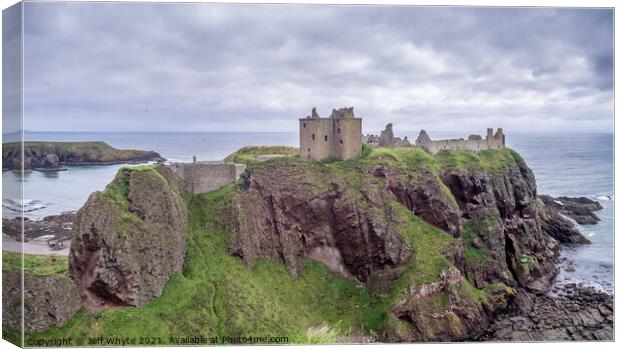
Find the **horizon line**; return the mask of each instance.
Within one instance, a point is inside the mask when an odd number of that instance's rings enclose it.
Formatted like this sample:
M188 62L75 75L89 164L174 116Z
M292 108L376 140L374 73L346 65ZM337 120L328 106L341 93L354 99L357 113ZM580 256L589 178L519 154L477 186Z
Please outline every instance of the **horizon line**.
M128 133L155 133L184 133L188 134L209 133L299 133L299 131L36 131L24 130L23 133ZM518 134L615 134L614 130L610 131L578 131L573 131L510 131L507 133ZM468 130L461 130L457 131L445 130L440 130L424 129L428 132L447 133L458 133L469 134L476 131ZM396 133L418 133L422 131L422 129L415 130L400 130ZM3 132L2 135L14 135L22 131L14 131L12 132ZM365 136L369 132L380 132L383 130L372 130L361 133Z

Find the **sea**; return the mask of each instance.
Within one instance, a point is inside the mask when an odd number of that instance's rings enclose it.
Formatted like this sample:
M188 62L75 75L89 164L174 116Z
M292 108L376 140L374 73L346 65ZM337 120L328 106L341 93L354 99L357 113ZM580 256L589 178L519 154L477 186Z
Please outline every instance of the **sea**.
M591 245L563 246L562 253L563 260L574 262L575 272L567 272L564 265L556 279L557 283L582 283L613 294L614 244L613 133L602 134L507 134L506 144L520 153L535 174L538 193L556 196L584 196L600 202L604 208L596 213L602 220L596 225L578 226L582 233L591 241ZM219 160L243 146L252 145L277 145L298 146L298 133L100 133L26 132L26 140L57 141L103 141L119 149L154 150L171 162L190 162L195 155L200 160ZM79 209L92 192L104 189L122 165L100 165L96 166L68 166L68 171L52 172L29 172L23 176L25 216L35 221L46 216ZM21 175L8 171L2 174L3 217L15 217L20 215L20 193ZM430 133L437 138L452 138L450 133ZM414 139L418 137L415 133L399 135ZM5 136L4 142L11 141L10 137Z

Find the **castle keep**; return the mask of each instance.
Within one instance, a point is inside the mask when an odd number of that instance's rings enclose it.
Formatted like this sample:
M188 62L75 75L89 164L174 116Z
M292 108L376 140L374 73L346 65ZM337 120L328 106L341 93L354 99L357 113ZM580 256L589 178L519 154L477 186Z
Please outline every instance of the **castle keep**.
M505 137L502 128L498 128L496 133L493 134L493 128L488 128L485 139L478 135L471 135L466 139L431 140L430 136L423 130L420 133L415 143L416 146L422 147L432 154L435 154L442 150L466 150L476 152L488 149L497 149L505 147Z
M331 115L326 118L321 118L313 107L311 115L300 119L300 157L305 159L320 160L332 157L345 160L360 154L362 147L362 119L354 117L353 110L353 106L349 108L333 109Z

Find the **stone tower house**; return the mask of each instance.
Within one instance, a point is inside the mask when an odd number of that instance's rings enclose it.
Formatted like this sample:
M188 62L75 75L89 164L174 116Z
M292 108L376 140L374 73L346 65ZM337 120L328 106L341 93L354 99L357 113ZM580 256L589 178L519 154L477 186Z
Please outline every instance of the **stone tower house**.
M348 108L333 109L331 115L326 118L321 118L313 107L311 115L300 119L300 157L307 159L320 160L332 157L345 160L360 154L362 147L362 119L354 117L353 110L353 106Z

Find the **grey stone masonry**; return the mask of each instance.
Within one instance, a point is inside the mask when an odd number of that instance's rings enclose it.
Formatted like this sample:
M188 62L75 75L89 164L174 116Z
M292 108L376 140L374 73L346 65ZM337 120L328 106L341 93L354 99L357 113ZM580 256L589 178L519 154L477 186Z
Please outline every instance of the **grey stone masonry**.
M392 123L388 123L385 128L379 135L375 135L369 134L363 137L364 143L376 146L383 147L408 147L412 146L407 137L406 136L402 139L394 136L393 127Z
M498 128L496 133L493 134L493 128L488 128L487 133L485 138L474 134L465 139L432 140L428 134L423 129L420 133L415 143L416 146L422 147L432 154L435 154L442 150L466 150L476 152L489 149L499 149L505 147L505 137L502 128Z
M191 163L174 163L170 165L171 169L184 180L186 191L194 193L203 193L212 191L235 181L240 178L241 173L243 173L247 165L242 164L234 164L221 162L195 161Z

